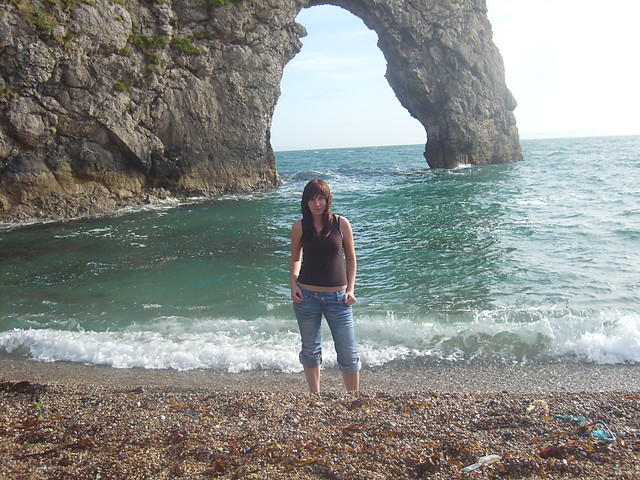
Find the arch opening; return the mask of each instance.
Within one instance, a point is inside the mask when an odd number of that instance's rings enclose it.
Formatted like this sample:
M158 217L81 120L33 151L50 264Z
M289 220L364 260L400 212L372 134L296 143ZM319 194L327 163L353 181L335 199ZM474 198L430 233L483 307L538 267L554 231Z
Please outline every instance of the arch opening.
M306 28L307 36L302 38L303 48L286 66L281 83L281 95L276 106L271 132L272 145L275 151L327 148L422 144L426 141L425 129L400 103L385 77L387 62L377 44L377 34L368 28L360 18L342 7L331 5L320 5L303 9L295 20Z

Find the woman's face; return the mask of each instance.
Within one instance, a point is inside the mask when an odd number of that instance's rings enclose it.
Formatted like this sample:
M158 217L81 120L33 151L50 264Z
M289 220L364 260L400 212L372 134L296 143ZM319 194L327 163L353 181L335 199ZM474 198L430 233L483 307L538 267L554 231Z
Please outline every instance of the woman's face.
M321 215L325 212L327 205L327 201L325 197L321 195L317 195L309 200L308 203L309 208L313 215Z

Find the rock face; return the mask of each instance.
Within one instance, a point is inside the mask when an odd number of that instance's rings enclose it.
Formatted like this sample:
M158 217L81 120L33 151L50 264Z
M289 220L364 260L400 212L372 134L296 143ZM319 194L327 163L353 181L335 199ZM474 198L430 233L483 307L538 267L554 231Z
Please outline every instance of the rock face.
M379 35L379 45L388 63L387 78L401 103L426 127L428 138L425 155L430 166L447 168L463 164L500 163L522 159L513 112L515 103L505 84L501 57L493 43L484 0L338 0L327 2L296 0L83 0L41 3L36 0L3 0L0 7L0 221L71 217L108 211L127 205L153 202L168 196L214 195L278 185L279 179L269 138L272 118L279 95L283 68L301 48L300 38L307 32L294 20L302 8L321 3L338 5L354 13Z

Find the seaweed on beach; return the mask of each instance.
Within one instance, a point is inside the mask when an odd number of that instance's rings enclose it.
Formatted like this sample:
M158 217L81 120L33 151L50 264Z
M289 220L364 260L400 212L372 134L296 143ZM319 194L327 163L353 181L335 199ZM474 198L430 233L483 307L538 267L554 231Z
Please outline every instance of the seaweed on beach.
M33 394L42 393L46 391L47 387L46 385L37 384L27 381L19 381L15 382L9 381L0 381L0 392L16 393L23 394Z
M637 419L640 408L637 393L611 393L524 395L507 394L363 393L345 395L333 393L311 396L303 393L228 391L185 391L145 388L116 390L103 387L67 387L54 384L40 391L37 404L27 395L17 395L7 383L0 384L0 472L8 478L64 478L86 479L93 478L164 479L174 478L281 479L417 479L486 478L534 479L543 478L640 479L640 469L636 460L640 451L640 436ZM553 416L569 412L603 420L616 432L616 441L604 442ZM14 388L30 390L28 383Z

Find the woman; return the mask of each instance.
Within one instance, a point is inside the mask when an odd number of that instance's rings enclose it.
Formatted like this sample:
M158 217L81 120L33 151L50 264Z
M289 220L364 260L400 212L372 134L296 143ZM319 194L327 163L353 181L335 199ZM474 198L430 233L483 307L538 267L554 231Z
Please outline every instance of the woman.
M323 180L311 179L304 188L301 205L303 218L293 224L291 232L291 251L290 270L291 296L301 335L302 347L299 357L303 367L310 392L316 393L320 391L320 366L322 362L321 339L321 320L324 313L332 334L337 355L337 360L346 389L350 391L359 389L359 372L361 364L356 347L351 306L357 301L354 294L356 271L356 259L352 229L348 220L331 212L332 196L328 185Z

